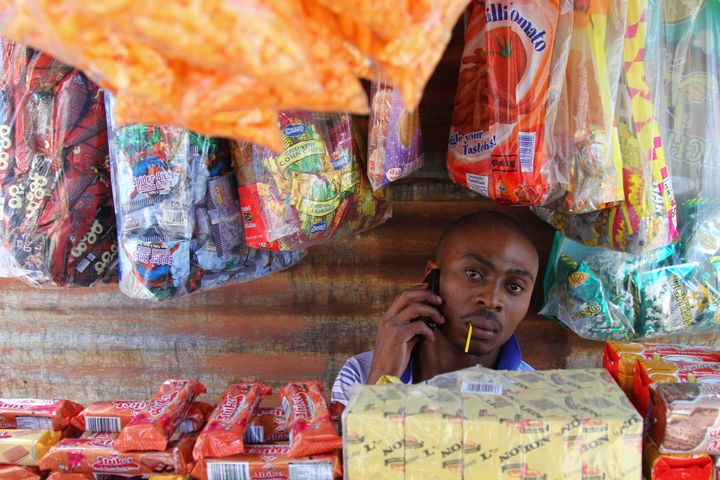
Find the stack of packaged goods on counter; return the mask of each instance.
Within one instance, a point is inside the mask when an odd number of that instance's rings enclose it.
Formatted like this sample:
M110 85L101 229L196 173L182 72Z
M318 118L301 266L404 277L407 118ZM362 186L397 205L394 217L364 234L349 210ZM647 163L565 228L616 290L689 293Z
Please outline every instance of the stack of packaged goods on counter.
M714 473L715 469L713 459L708 455L703 453L697 454L662 454L652 440L648 438L644 441L643 470L646 480L713 480L716 478Z
M117 271L117 250L114 214L108 162L108 151L103 94L83 73L41 52L1 39L2 56L0 74L0 275L18 278L34 286L89 286L100 281L112 281Z
M294 480L309 478L329 480L343 476L338 451L342 446L342 441L334 427L324 398L321 384L316 381L291 382L279 392L284 406L281 410L258 408L262 397L271 393L270 389L261 383L232 384L219 401L205 428L198 438L194 453L197 463L192 473L193 477L202 480L214 480L260 478L283 478Z
M110 115L114 109L114 99L107 97L111 163L119 240L120 274L120 290L128 296L158 301L212 288L230 282L236 283L250 281L294 265L303 257L303 252L275 253L248 247L242 225L236 180L232 165L228 143L223 140L206 137L178 128L136 124L120 127L114 124Z
M417 108L425 86L450 39L453 27L470 0L410 2L370 2L363 4L353 0L289 0L280 2L219 0L211 3L168 2L161 0L128 0L119 4L64 0L60 3L45 0L11 1L1 13L2 33L60 57L86 71L118 98L118 120L124 122L156 123L187 128L206 135L238 138L280 150L281 144L276 125L277 111L295 110L368 112L368 103L360 78L373 80L381 77L400 89L404 103L411 111Z
M623 393L604 370L563 370L540 372L502 372L475 367L435 377L424 384L353 386L349 403L343 414L344 465L347 479L492 478L612 478L641 479L642 421Z
M386 221L391 216L390 193L384 189L373 191L364 173L364 159L359 148L353 120L345 113L296 112L280 112L279 119L283 146L280 153L255 145L236 143L234 157L238 178L240 200L247 242L251 247L275 250L294 250L371 229Z
M21 480L25 479L40 480L41 476L38 467L44 454L63 437L74 435L74 430L70 423L72 418L82 410L83 406L67 400L47 399L9 399L1 398L0 403L0 477L4 480Z
M174 480L187 478L193 468L192 452L198 434L180 432L181 425L189 420L184 429L195 430L201 428L208 406L194 399L206 390L201 383L183 379L167 379L149 402L102 402L90 405L73 419L73 423L86 430L78 439L64 439L52 447L42 459L40 466L42 470L50 470L53 480L76 480L110 478L114 475L141 479Z
M411 111L404 107L399 90L384 82L373 82L371 97L371 111L369 123L368 148L368 160L367 169L369 182L375 190L407 176L423 167L422 137L420 126L420 116L417 110Z

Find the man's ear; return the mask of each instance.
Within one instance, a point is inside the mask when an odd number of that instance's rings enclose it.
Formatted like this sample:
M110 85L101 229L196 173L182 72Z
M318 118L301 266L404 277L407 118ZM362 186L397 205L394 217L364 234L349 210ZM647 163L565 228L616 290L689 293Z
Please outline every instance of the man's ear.
M432 260L428 260L424 274L425 275L426 275L431 271L435 269L439 269L439 265Z

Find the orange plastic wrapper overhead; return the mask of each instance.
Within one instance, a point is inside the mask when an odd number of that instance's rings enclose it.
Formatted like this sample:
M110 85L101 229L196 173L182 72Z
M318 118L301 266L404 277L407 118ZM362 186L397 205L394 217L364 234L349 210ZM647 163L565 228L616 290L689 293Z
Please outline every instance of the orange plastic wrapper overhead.
M117 97L117 122L167 123L208 135L239 138L280 150L280 138L275 123L278 110L306 110L366 113L369 105L359 78L376 78L379 73L400 89L404 103L412 110L417 106L425 86L450 39L453 26L470 0L391 0L358 2L354 0L133 0L92 3L84 0L4 0L0 34L45 51L81 69Z

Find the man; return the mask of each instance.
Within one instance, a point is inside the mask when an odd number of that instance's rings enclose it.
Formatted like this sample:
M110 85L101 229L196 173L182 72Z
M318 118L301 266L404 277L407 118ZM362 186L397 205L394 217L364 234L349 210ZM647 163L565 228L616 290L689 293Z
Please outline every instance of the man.
M362 353L349 359L339 372L332 390L332 400L347 404L350 387L356 383L373 384L383 375L397 376L405 383L418 383L437 375L480 364L486 367L501 370L532 370L522 359L519 346L514 334L516 328L527 312L538 272L539 258L533 243L515 220L497 212L483 211L465 216L453 222L442 235L433 259L427 263L426 274L435 269L440 269L439 295L433 294L424 283L402 292L379 321L374 351ZM419 317L426 317L438 324L434 330L424 321L416 321ZM470 326L472 330L468 341Z

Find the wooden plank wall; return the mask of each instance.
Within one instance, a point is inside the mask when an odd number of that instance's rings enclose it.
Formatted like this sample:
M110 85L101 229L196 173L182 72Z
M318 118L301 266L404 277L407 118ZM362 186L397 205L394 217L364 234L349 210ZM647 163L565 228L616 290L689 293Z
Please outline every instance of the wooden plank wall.
M444 226L458 216L486 207L511 213L525 225L536 242L544 263L551 245L552 230L524 208L500 207L449 183L444 168L444 154L462 47L462 34L459 28L427 89L421 110L427 157L427 169L394 188L395 214L387 223L373 231L342 241L312 248L307 258L294 268L248 284L229 286L160 304L147 303L125 297L113 285L81 290L35 290L15 280L0 280L0 396L62 397L84 402L102 399L146 399L163 379L170 376L185 376L205 382L212 399L233 381L262 380L274 387L302 378L320 378L329 388L339 367L351 355L369 349L374 342L375 322L400 290L421 280L426 262ZM583 340L547 319L531 313L518 331L526 360L539 369L599 366L601 343ZM531 311L538 311L541 287L538 283Z

